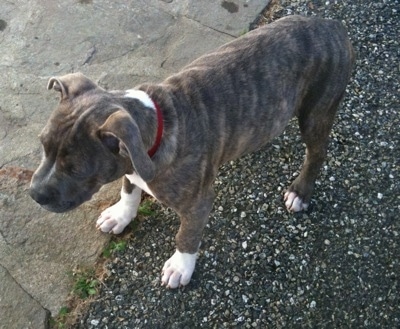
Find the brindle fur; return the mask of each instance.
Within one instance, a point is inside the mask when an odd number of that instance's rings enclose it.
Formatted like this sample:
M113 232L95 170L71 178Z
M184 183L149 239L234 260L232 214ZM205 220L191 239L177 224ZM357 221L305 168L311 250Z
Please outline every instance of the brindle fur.
M282 132L293 115L298 118L302 138L307 147L306 158L300 174L290 186L288 191L294 191L307 203L310 199L316 177L326 156L329 135L339 103L343 97L354 62L354 52L343 27L338 21L290 16L251 32L196 60L160 84L144 84L136 87L146 92L160 105L164 119L164 131L161 145L151 160L145 153L153 145L157 124L156 115L138 100L124 97L124 92L107 92L79 73L51 79L50 85L61 92L60 106L52 115L41 136L46 156L35 173L32 181L31 196L47 209L60 212L70 210L87 200L104 184L137 170L159 201L174 209L180 215L181 225L176 237L177 249L181 252L196 253L214 200L213 183L219 167L225 162L259 149ZM123 187L128 194L133 187L125 177Z

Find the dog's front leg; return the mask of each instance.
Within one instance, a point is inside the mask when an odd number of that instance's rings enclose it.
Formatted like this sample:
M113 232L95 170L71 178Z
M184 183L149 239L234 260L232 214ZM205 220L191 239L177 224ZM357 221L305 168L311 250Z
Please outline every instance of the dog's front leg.
M123 179L123 185L121 191L121 198L117 203L103 211L99 217L96 223L96 227L102 231L117 234L121 233L124 229L131 221L137 214L138 209L141 199L141 194L142 190L138 187L130 183L126 176Z
M197 253L200 246L203 231L206 224L211 210L214 197L214 193L212 192L206 197L199 201L196 206L191 205L191 211L179 212L181 224L178 232L176 236L176 243L177 247L175 252L171 258L167 260L162 270L162 285L165 285L169 288L176 288L180 286L184 286L188 284L193 274L197 257Z

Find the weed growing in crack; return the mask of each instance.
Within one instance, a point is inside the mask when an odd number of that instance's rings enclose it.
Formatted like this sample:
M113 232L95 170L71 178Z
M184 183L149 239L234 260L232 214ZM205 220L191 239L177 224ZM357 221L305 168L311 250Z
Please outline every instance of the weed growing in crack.
M95 276L95 272L92 268L91 270L84 271L80 271L73 274L74 275L76 279L73 286L73 293L77 295L80 299L85 299L96 294L99 283Z
M123 240L119 240L121 241L112 241L107 245L102 254L103 254L103 257L108 258L114 253L117 252L123 251L125 250L127 245L127 241Z
M147 199L145 199L141 204L139 207L138 212L139 215L146 216L151 216L155 214L155 212L152 208L153 203L151 200Z

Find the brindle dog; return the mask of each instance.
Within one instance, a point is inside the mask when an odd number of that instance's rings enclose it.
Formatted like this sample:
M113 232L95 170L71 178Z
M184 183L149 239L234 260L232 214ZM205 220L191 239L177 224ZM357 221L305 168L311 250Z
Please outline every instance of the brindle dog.
M55 89L61 93L60 105L52 114L40 137L44 150L44 156L32 179L30 196L49 211L64 212L78 206L91 197L103 185L124 176L121 200L115 205L104 211L97 221L97 227L104 232L120 233L136 215L142 189L179 213L181 223L176 239L177 248L175 253L164 265L162 283L172 288L188 284L194 269L198 248L214 199L213 183L219 167L226 162L261 148L282 132L293 115L298 118L302 140L306 145L306 158L300 174L289 187L284 197L288 211L300 211L307 207L321 166L327 154L328 138L338 106L343 97L354 64L354 53L342 23L331 20L290 16L253 31L192 62L181 71L158 84L143 84L133 90L107 92L80 73L50 78L48 89ZM153 155L147 153L151 147Z

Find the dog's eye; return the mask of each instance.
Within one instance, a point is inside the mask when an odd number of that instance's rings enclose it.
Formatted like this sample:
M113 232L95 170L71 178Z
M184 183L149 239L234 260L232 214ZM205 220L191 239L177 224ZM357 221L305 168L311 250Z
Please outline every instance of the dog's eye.
M67 156L62 159L58 159L57 164L60 168L62 172L69 176L73 176L77 178L84 178L87 176L88 172L88 165L84 161L78 165L76 161L73 160L71 156Z
M113 153L115 154L119 153L120 149L120 145L119 147L120 141L115 136L109 133L105 133L101 135L101 140L106 147Z
M76 175L77 173L77 167L72 160L70 155L65 152L61 152L63 153L59 153L57 157L57 167L59 167L61 171L67 174L68 175Z
M57 164L63 172L64 172L70 175L71 174L75 171L75 170L74 166L72 162L67 161L67 160L65 157L57 160Z

